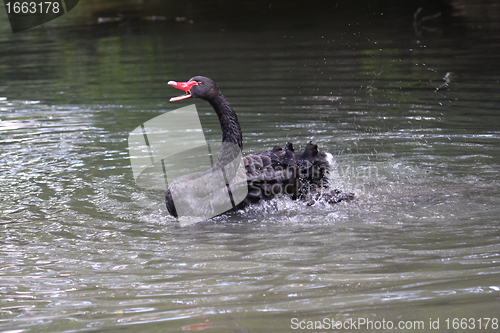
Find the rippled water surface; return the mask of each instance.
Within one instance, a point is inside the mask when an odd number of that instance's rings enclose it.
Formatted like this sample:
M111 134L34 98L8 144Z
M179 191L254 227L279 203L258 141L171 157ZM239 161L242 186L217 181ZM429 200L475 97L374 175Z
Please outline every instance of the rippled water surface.
M416 33L410 22L392 21L375 16L352 18L299 28L251 29L221 29L180 23L131 23L74 28L41 28L13 35L5 27L0 38L0 185L2 190L0 230L0 332L166 332L189 331L230 332L289 332L311 321L364 319L406 324L407 331L420 323L430 332L432 321L439 320L439 331L456 331L451 318L465 318L484 331L498 331L500 291L500 82L500 32L461 24ZM204 101L167 102L179 93L165 84L169 80L186 80L195 75L205 75L215 79L236 110L244 132L244 153L257 152L289 141L302 148L311 139L336 157L332 178L338 188L356 193L356 200L332 205L319 203L310 207L283 198L183 228L166 213L162 192L147 191L134 184L127 147L128 134L140 124L167 111L196 102L208 139L219 140L220 132L215 114ZM361 325L360 331L391 331Z

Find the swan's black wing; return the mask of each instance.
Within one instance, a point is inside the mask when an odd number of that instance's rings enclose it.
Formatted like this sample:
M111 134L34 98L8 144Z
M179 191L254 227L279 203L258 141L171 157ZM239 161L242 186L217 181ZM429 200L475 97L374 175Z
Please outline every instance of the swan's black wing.
M294 199L300 199L312 204L321 197L330 203L352 198L352 194L342 193L336 190L330 191L324 191L329 186L328 173L330 169L330 163L326 153L318 151L318 146L309 142L303 152L295 152L291 143L287 143L285 149L277 146L271 150L257 154L249 155L244 157L248 186L248 195L242 203L243 206L276 196L285 194Z
M298 193L298 174L295 160L295 156L292 151L277 146L271 150L257 154L250 155L243 157L246 172L248 187L248 194L242 205L255 203L263 199L268 199L281 194L285 194L290 196L295 199Z

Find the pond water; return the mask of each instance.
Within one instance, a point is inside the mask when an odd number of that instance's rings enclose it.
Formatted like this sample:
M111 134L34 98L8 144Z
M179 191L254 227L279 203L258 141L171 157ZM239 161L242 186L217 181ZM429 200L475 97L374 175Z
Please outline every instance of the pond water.
M296 27L222 29L216 26L177 22L126 23L66 28L38 28L14 35L3 25L0 40L0 182L2 198L0 202L0 332L170 332L185 331L250 332L331 331L332 320L345 323L342 329L364 331L410 331L414 329L449 332L472 328L498 332L500 289L500 94L500 32L460 22L415 32L411 22L376 14ZM244 132L244 154L257 152L290 142L301 148L310 140L336 156L332 176L337 188L356 193L355 200L334 205L320 204L309 206L282 198L183 228L164 208L164 193L142 190L134 181L127 148L128 133L144 122L170 110L196 103L208 138L216 142L220 137L217 119L209 105L199 100L168 103L179 92L165 84L169 80L185 81L196 74L214 78L237 112Z

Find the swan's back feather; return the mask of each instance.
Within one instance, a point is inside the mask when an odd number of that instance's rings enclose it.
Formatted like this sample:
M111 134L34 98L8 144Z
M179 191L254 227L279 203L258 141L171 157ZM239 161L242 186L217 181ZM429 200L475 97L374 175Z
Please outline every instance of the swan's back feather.
M271 150L256 154L249 155L244 157L244 164L246 169L249 192L247 196L240 206L260 201L262 199L268 199L280 195L287 195L292 197L292 199L306 199L307 194L328 186L328 175L330 164L325 153L318 151L317 145L308 142L303 152L295 152L292 144L288 142L284 148L277 146Z

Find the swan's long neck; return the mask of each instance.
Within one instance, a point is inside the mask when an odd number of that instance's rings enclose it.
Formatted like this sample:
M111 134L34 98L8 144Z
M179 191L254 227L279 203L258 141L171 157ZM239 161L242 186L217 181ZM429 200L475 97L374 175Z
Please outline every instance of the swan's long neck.
M231 143L235 144L239 146L240 150L242 149L242 133L240 125L238 121L237 116L230 104L224 96L219 92L216 96L209 101L218 116L221 127L222 133L222 142Z

